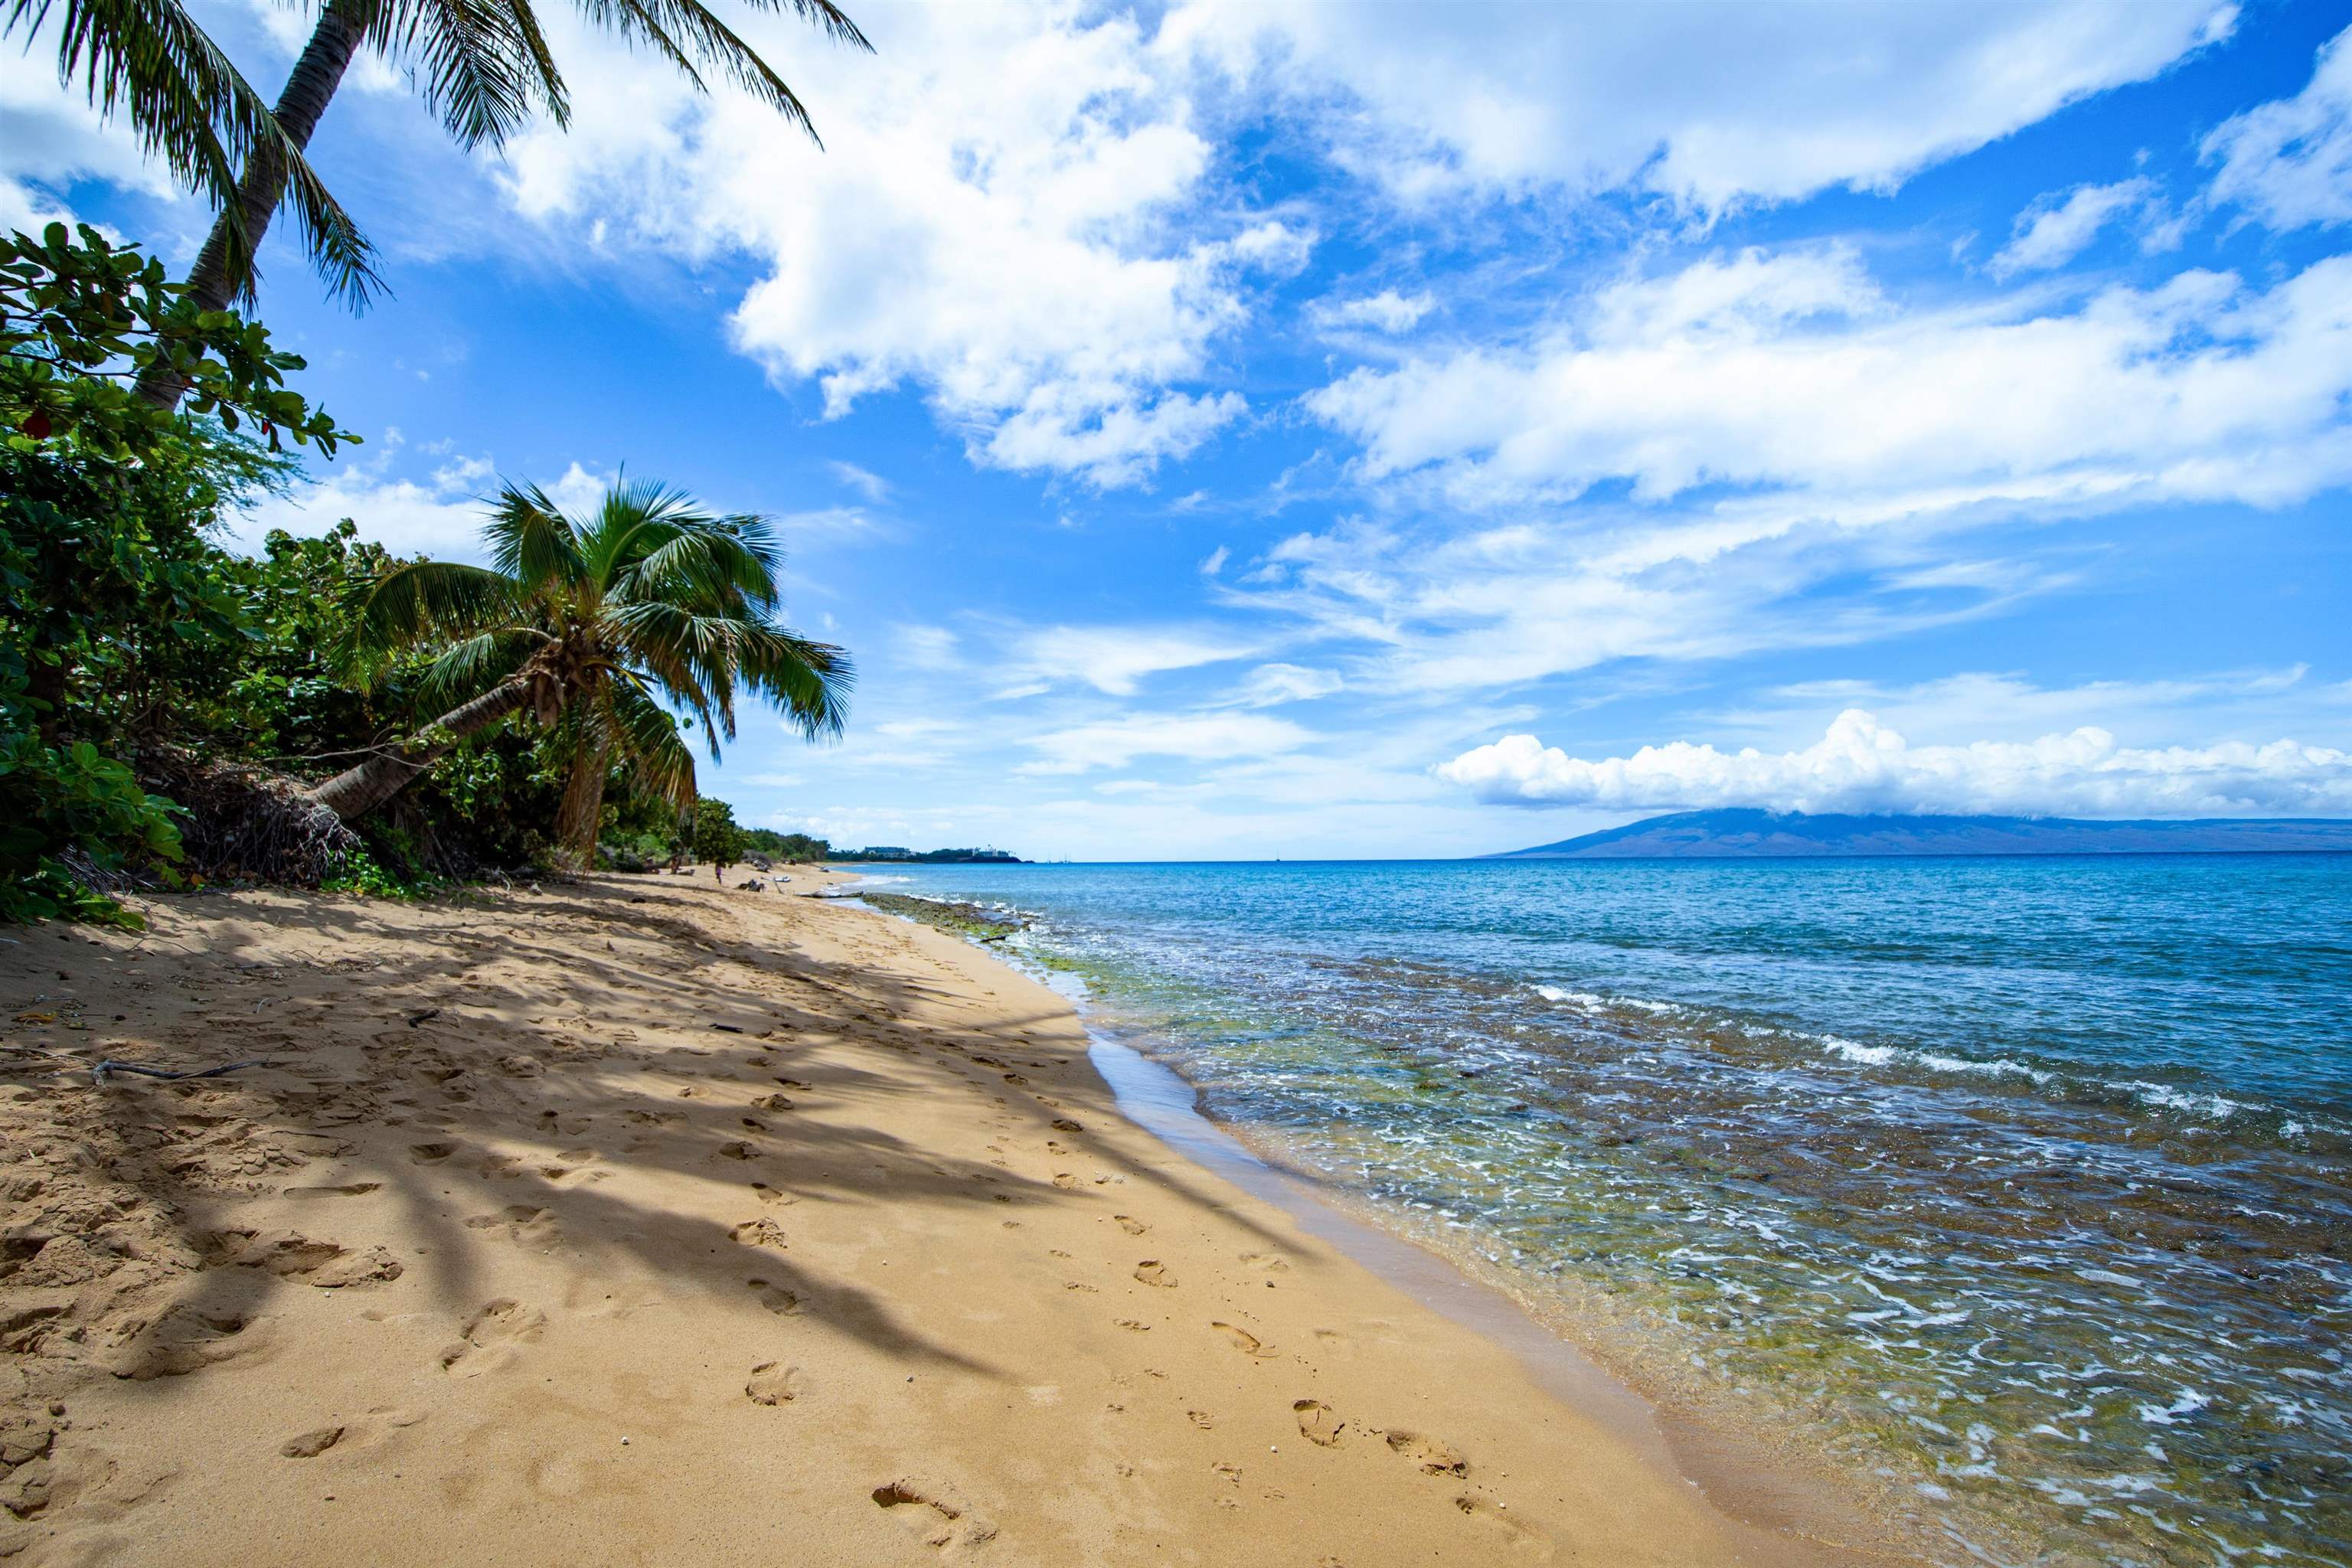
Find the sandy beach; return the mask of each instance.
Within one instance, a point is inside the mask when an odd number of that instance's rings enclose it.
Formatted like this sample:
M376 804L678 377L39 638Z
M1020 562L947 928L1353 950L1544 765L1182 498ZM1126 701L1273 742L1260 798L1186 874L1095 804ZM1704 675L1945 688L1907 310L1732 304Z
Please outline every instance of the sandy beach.
M827 1563L1767 1564L1882 1561L1733 1517L1617 1424L1554 1397L1507 1349L1412 1297L1120 1116L1062 998L950 936L805 893L827 875L797 873L785 893L716 889L709 879L611 877L423 904L263 892L150 901L146 933L20 927L0 954L6 1057L0 1313L7 1349L2 1553L36 1563ZM255 1058L270 1065L184 1083L70 1070L39 1050L190 1069Z

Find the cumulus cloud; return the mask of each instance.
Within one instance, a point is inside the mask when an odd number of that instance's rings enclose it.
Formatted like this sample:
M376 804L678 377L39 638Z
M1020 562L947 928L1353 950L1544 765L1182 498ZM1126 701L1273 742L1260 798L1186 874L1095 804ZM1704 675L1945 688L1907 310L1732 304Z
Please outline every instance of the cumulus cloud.
M2320 49L2312 80L2297 97L2266 103L2226 121L2207 137L2200 150L2205 162L2220 164L2209 191L2216 205L2235 205L2271 228L2284 231L2315 225L2330 226L2352 222L2352 28L2346 29Z
M2352 812L2352 753L2289 741L2148 749L2124 748L2107 730L2087 726L2027 742L1915 746L1867 710L1850 709L1839 715L1818 743L1794 752L1727 752L1685 742L1643 747L1631 756L1585 761L1522 733L1465 752L1436 769L1439 776L1496 804L1617 809L1759 806L1785 811L2179 816Z
M1751 487L1747 510L1853 522L1996 503L2024 507L2195 499L2285 503L2352 476L2352 257L2328 257L2261 291L2230 274L2191 269L2151 289L2110 288L2069 309L2030 302L1909 311L1882 291L1853 252L1836 247L1708 258L1665 277L1633 279L1597 291L1570 323L1515 347L1474 346L1349 374L1307 399L1312 414L1362 444L1361 473L1374 480L1409 475L1437 483L1455 503L1572 497L1606 479L1628 480L1636 500L1661 502L1704 484Z
M1391 334L1404 333L1418 324L1433 309L1433 298L1425 290L1406 297L1391 288L1371 295L1343 299L1335 298L1313 302L1308 308L1308 318L1321 329L1370 329Z
M75 182L100 180L152 198L171 199L177 192L164 174L142 157L135 135L121 115L108 121L86 100L62 87L50 67L56 39L53 29L44 29L8 43L9 65L0 71L0 226L37 234L48 221L73 221L76 216L63 195Z
M982 463L1119 486L1196 448L1246 408L1239 394L1202 387L1213 342L1246 319L1251 282L1296 271L1312 237L1300 226L1209 199L1213 143L1195 124L1189 64L1159 46L1134 17L1068 1L1035 7L964 5L884 10L869 19L877 56L816 48L793 18L746 18L745 36L790 68L827 142L822 153L783 129L772 113L730 90L703 100L609 39L566 39L577 112L568 132L541 128L511 148L509 191L523 213L542 222L702 255L747 254L762 271L732 313L734 342L789 385L814 380L829 418L890 387L919 387Z
M424 480L394 475L404 447L396 430L339 460L324 479L299 483L283 495L264 497L249 512L229 519L229 539L244 550L257 551L270 530L282 530L299 537L319 536L346 516L356 522L362 538L381 542L396 554L478 562L484 508L480 497L493 478L494 467L487 457L449 456ZM567 508L579 508L600 493L603 482L574 463L549 488L551 497Z
M1469 189L1644 190L1707 215L1746 203L1790 200L1834 186L1885 192L1928 164L1987 144L2095 92L2150 77L2233 27L2237 7L2207 0L2147 0L2125 7L2087 0L2030 6L1826 4L1794 12L1727 1L1672 5L1430 5L1408 0L1267 0L1246 6L1185 5L1167 26L1239 70L1255 65L1314 110L1307 128L1342 160L1408 201L1429 201Z
M2061 267L2081 253L2111 221L2135 214L2160 214L2160 195L2154 182L2143 177L2105 184L2080 184L2061 196L2044 197L2018 216L2011 242L1993 257L1988 270L1997 279ZM2173 237L2168 228L2151 231L2161 240Z
M1171 714L1136 714L1052 731L1028 742L1040 757L1018 770L1028 774L1064 773L1124 766L1139 756L1171 757L1195 763L1274 756L1312 742L1312 733L1289 721L1255 713L1178 713Z

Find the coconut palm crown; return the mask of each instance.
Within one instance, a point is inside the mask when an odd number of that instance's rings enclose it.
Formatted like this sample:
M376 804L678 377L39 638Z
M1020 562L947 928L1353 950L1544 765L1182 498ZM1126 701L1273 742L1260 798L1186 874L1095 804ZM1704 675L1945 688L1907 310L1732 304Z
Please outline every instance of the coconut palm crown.
M239 195L247 171L273 170L272 211L281 199L294 207L311 258L337 293L357 305L376 287L370 246L304 157L307 134L294 135L179 0L0 0L0 38L26 33L27 49L56 12L58 80L70 89L79 84L92 107L109 120L120 110L147 154L160 162L178 183L200 194L220 215L213 240L225 273L248 279L259 232L247 225ZM202 308L219 309L226 296Z
M454 703L433 725L317 787L314 796L347 821L378 806L459 742L519 711L529 710L543 727L570 722L574 742L557 834L565 858L578 867L592 863L606 775L616 758L646 787L685 807L695 799L695 766L673 709L700 729L714 759L735 731L739 697L763 699L812 741L838 734L845 721L853 668L843 649L810 640L781 625L776 577L783 554L769 520L754 515L713 516L669 487L623 478L588 517L568 517L538 486L507 486L484 525L489 567L426 560L399 564L362 587L353 603L345 660L361 673L380 672L402 652L438 647L419 692L429 704Z

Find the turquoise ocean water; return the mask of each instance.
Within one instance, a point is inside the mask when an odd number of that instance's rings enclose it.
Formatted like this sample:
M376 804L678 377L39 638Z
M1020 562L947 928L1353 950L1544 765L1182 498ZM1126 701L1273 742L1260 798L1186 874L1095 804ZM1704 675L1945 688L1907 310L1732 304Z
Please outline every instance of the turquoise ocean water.
M1094 1021L1191 1079L1205 1110L1286 1163L1336 1184L1402 1228L1496 1268L1599 1336L1605 1356L1674 1395L1801 1428L1843 1461L1867 1464L1948 1536L1956 1560L2171 1564L2352 1563L2352 856L1729 862L1402 863L870 868L887 891L974 901L1029 918L1013 950L1084 983Z

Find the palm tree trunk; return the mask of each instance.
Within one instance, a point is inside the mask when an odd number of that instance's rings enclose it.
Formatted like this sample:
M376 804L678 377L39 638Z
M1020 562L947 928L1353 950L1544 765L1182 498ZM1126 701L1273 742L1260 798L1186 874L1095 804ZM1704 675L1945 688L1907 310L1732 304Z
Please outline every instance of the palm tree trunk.
M530 700L530 682L514 679L450 711L409 742L374 756L317 786L310 795L347 823L367 813L401 790L461 741L486 729L525 706Z
M236 200L238 225L225 212L215 222L188 279L189 296L202 310L224 310L247 286L261 241L283 196L289 170L273 150L257 147L241 176ZM304 150L350 64L363 36L371 0L328 0L273 111L293 146ZM176 406L188 384L165 371L142 378L137 391L144 401L167 410ZM241 255L236 242L241 225Z
M557 818L557 842L569 870L593 870L596 843L601 823L601 808L609 770L609 741L602 736L583 737L573 756Z

